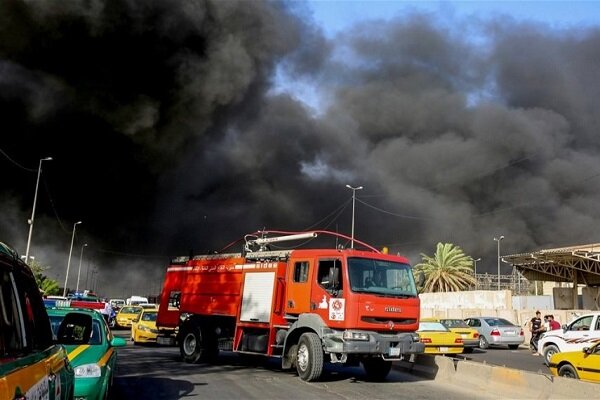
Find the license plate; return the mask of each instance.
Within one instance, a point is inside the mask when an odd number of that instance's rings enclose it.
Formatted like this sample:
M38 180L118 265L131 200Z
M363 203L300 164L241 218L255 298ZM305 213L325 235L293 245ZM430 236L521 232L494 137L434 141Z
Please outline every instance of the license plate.
M390 348L390 356L395 357L400 355L400 348Z
M157 337L157 343L161 345L174 345L174 338L161 337Z
M446 352L448 351L448 347L440 347L439 350L441 352Z
M468 338L468 334L461 334L462 338Z
M509 336L513 336L517 333L514 331L504 331L504 334Z

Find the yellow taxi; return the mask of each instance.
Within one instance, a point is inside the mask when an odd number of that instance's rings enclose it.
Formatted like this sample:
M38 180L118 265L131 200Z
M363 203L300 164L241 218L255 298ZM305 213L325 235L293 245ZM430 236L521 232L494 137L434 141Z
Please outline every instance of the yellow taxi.
M116 328L130 328L132 325L132 321L136 319L142 311L142 307L138 306L123 306L119 311L116 316Z
M459 334L463 340L464 349L464 353L471 353L475 348L479 348L479 332L475 329L467 325L465 321L461 319L445 318L425 318L421 321L436 321L442 323L446 327L452 332Z
M157 328L156 323L158 309L143 308L138 317L132 322L131 329L131 339L134 344L143 343L156 342L159 331Z
M422 319L419 324L419 328L416 332L419 334L421 343L425 345L424 354L456 354L463 353L464 349L463 339L460 334L452 332L440 322L433 320Z
M594 346L587 347L580 351L566 352L555 353L550 359L549 368L553 375L600 383L600 343L596 343Z

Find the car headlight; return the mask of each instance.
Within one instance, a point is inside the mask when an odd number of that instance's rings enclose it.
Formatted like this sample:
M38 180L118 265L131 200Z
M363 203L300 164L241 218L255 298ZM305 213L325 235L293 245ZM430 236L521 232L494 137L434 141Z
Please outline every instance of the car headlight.
M344 331L343 335L343 339L345 340L364 341L369 341L369 334L365 332L348 331Z
M149 332L151 331L151 329L143 325L138 325L138 329L142 331Z
M99 365L95 363L90 363L92 364L87 364L79 366L74 369L75 377L96 378L101 376L101 369Z

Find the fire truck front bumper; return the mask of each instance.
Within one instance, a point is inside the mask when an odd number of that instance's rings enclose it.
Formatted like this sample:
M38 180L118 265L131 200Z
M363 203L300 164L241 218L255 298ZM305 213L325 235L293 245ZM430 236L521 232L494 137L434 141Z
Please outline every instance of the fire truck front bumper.
M347 330L345 331L331 331L323 335L324 350L328 353L352 355L381 355L384 359L391 360L401 360L412 354L424 353L424 344L420 342L419 337L417 333L406 333L384 334L376 332L353 330Z

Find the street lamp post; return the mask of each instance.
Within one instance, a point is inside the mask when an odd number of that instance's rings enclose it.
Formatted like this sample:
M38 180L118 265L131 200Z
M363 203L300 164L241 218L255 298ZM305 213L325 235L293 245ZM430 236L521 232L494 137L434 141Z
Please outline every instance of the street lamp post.
M79 221L75 223L73 227L72 238L69 255L65 279L64 287L63 292L63 296L66 296L68 278L69 272L72 253L73 247L76 228L77 225L82 223L82 221Z
M352 211L352 215L351 236L351 248L354 248L354 235L355 215L355 207L356 191L358 190L362 190L364 186L355 187L349 186L351 185L346 185L346 187L352 190L353 194Z
M497 241L497 286L499 291L500 289L500 241L504 239L504 235L497 237L499 238L494 237L494 241Z
M79 286L80 276L81 272L82 258L84 248L88 246L88 244L87 243L82 245L81 249L79 265L77 280L76 288L76 292L78 292Z
M477 262L482 260L480 259L482 258L478 258L476 259L472 259L474 266L474 275L476 282L476 290L478 287L477 270Z
M42 164L43 161L48 161L52 160L52 157L47 157L39 160L39 164L37 177L35 190L34 197L32 212L31 217L28 222L30 226L29 229L28 239L26 249L25 258L25 262L28 263L29 261L29 253L32 236L34 222L37 199L37 196L40 178L41 174Z

